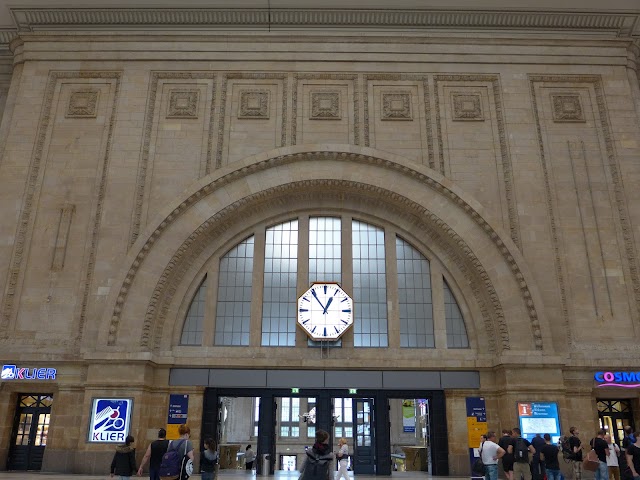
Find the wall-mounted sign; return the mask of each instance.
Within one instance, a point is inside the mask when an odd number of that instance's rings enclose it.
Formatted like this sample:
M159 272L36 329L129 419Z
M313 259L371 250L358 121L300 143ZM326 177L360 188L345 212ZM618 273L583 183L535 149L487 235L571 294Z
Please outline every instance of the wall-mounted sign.
M479 451L481 436L487 433L486 406L484 397L466 397L466 404L468 440L470 468L476 460L479 456ZM472 473L472 477L475 475Z
M402 402L403 424L403 433L414 433L416 420L415 404L413 399L404 399Z
M613 372L609 371L603 372L601 371L594 374L594 380L598 383L598 387L607 387L638 388L640 387L640 372L635 372L617 371Z
M93 399L89 427L88 441L92 443L124 443L126 438L130 430L130 421L133 404L133 399L119 399L108 398L104 399Z
M553 402L517 402L517 408L520 428L522 433L522 436L530 441L538 434L543 435L547 433L551 436L551 440L554 444L558 442L560 435L560 426L557 403Z
M188 411L189 395L185 394L170 394L167 423L167 429L166 427L167 434L166 438L170 440L176 440L179 438L179 434L178 430L180 425L187 423L188 415Z
M25 368L14 365L3 365L0 376L0 380L55 380L57 372L55 368Z

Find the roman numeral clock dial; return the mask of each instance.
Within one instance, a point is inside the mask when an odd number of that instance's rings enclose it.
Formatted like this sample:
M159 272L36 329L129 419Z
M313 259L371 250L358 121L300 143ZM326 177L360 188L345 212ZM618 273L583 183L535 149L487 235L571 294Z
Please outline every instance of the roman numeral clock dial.
M334 341L340 338L353 323L353 299L336 283L314 283L298 300L298 324L312 340L318 341L327 340Z

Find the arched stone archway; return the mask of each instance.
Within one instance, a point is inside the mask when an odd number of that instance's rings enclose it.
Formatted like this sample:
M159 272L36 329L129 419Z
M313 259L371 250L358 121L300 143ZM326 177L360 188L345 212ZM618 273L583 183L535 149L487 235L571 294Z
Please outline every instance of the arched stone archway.
M496 355L515 347L520 351L533 351L551 348L541 301L524 260L515 246L499 227L488 221L480 205L445 178L430 169L384 153L350 146L347 151L322 151L300 147L281 149L246 159L237 165L228 167L200 180L165 212L139 239L133 247L119 281L119 289L110 299L111 309L104 317L102 342L108 349L132 348L152 352L165 347L170 334L165 328L167 314L176 302L175 295L180 285L189 279L185 274L202 262L217 237L241 224L248 215L267 215L302 198L312 202L338 202L345 199L362 203L364 210L377 210L390 217L403 218L406 225L435 242L447 261L463 281L466 295L473 299L479 310L477 330L482 331L483 345Z

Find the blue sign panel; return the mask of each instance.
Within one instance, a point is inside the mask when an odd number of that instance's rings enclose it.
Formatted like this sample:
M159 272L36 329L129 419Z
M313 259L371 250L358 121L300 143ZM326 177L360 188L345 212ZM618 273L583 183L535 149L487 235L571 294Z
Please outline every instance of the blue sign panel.
M171 394L170 396L168 414L167 424L176 424L181 425L187 422L188 411L189 395L183 394Z
M131 413L133 405L133 399L110 399L94 399L92 405L91 416L89 426L89 430L88 441L92 443L124 443L127 435L129 434Z
M523 437L531 441L538 433L542 436L546 433L550 434L552 443L558 443L560 435L560 426L557 403L555 402L518 402L517 405L520 429Z
M596 372L593 377L598 384L598 387L611 387L634 388L640 387L640 372L616 371L615 372L608 371L604 372Z

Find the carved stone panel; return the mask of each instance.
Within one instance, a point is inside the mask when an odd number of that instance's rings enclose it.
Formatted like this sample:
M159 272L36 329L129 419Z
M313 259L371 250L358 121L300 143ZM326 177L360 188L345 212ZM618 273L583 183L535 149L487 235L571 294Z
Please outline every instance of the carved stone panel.
M194 119L198 117L197 112L199 96L199 90L172 90L169 94L169 100L168 105L167 118L192 118Z
M240 92L240 106L238 114L238 118L243 119L269 119L269 90L244 90Z
M484 121L481 98L480 94L472 94L456 92L452 92L451 96L453 116L452 121Z
M340 93L337 91L316 91L310 93L310 100L311 104L310 113L310 119L317 120L338 120L341 118L340 105Z
M411 101L411 97L410 93L382 93L382 120L412 120Z
M579 95L556 95L552 94L553 118L554 122L586 122L583 111Z
M99 96L99 92L96 90L79 90L71 93L67 110L66 115L67 118L95 118L97 114L97 108Z

